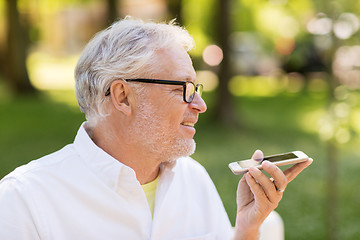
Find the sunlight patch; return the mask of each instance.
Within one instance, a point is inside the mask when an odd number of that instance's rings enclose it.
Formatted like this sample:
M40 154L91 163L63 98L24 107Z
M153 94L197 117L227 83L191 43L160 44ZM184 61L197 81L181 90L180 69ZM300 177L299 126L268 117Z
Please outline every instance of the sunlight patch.
M61 57L57 57L42 53L38 52L33 52L35 53L30 54L27 60L27 66L31 83L36 88L40 90L67 90L74 89L74 70L78 57L78 56Z

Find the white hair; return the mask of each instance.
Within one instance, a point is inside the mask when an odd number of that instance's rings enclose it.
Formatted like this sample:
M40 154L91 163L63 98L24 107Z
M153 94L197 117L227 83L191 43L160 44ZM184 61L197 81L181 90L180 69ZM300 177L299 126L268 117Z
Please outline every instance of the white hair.
M180 44L187 51L191 50L194 46L194 40L184 28L176 25L173 21L166 23L145 22L140 20L127 17L116 22L106 29L96 34L94 38L88 43L79 59L75 69L75 78L76 80L75 89L77 100L81 110L85 115L90 125L96 125L98 118L107 116L104 106L106 99L105 93L115 79L122 79L139 78L151 75L154 70L154 55L156 50L169 48L175 44Z

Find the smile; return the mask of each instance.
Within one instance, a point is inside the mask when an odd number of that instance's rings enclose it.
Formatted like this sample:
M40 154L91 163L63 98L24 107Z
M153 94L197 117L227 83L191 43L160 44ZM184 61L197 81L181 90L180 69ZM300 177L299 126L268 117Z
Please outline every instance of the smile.
M185 122L183 123L182 124L182 125L187 126L194 127L194 123L189 122Z

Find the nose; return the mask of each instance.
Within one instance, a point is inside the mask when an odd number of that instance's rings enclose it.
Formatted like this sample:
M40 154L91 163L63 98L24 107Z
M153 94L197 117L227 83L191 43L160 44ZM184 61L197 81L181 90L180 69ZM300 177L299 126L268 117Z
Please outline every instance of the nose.
M196 92L193 100L189 105L192 109L194 109L200 113L204 113L207 109L207 106L205 102L201 96Z

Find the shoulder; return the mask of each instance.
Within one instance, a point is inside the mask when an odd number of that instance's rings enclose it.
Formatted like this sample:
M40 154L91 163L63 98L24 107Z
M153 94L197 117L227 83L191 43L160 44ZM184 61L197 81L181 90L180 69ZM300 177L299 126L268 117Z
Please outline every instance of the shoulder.
M204 167L198 162L192 158L190 157L183 157L179 159L178 159L175 170L177 175L183 179L183 181L188 183L194 186L196 185L204 187L204 185L206 185L211 188L213 188L213 183L208 173Z
M76 154L76 152L72 146L72 144L70 144L55 152L45 156L36 160L33 160L26 164L18 167L3 178L0 182L0 187L4 185L7 182L11 183L15 182L19 182L25 180L29 180L33 177L41 178L42 173L47 172L55 171L59 169L69 160L73 158Z
M183 157L178 159L176 165L176 169L179 171L183 171L191 173L204 174L208 175L206 169L198 162L192 158L190 157Z

